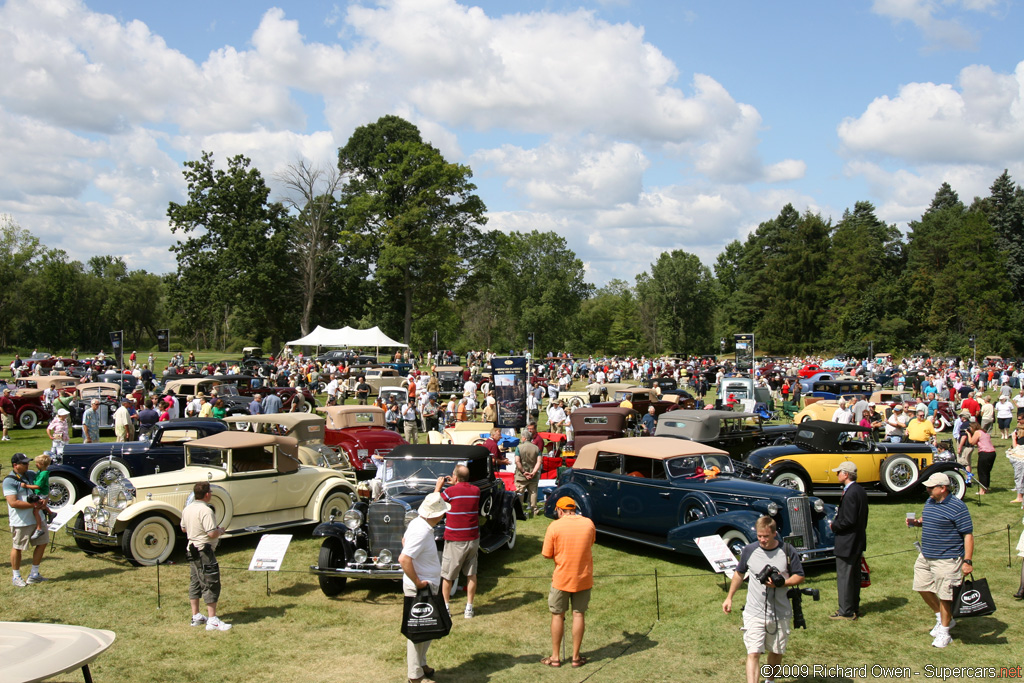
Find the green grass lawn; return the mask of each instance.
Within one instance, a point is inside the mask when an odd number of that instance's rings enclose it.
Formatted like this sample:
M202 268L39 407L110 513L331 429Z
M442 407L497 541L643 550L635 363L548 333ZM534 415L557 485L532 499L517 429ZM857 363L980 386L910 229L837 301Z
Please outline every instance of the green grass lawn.
M402 598L398 582L353 581L339 598L326 598L307 569L316 562L319 546L308 527L297 529L282 571L268 576L246 570L259 538L227 539L219 551L223 574L222 615L236 627L225 634L190 628L187 598L188 570L180 546L169 567L131 568L119 554L85 555L60 531L42 569L54 582L18 590L0 576L0 620L78 624L117 632L117 642L91 666L97 681L399 681L405 679L405 643L399 632ZM461 619L464 593L455 598L456 617L452 635L432 645L429 659L439 681L631 681L743 681L743 650L739 612L723 615L724 583L702 560L599 537L594 553L596 580L583 650L592 660L584 669L550 669L537 663L550 647L547 595L552 564L539 555L547 518L521 521L516 548L482 558L475 619ZM968 502L977 533L976 575L989 579L999 610L992 616L962 621L953 631L954 645L936 651L927 633L935 619L911 586L917 531L904 527L905 512L922 510L923 496L893 500L871 497L867 555L872 569L872 585L862 591L863 620L833 623L826 616L836 609L835 567L810 568L805 586L821 590L821 602L803 601L809 630L793 633L784 663L812 666L908 666L925 678L925 666L1018 666L1023 660L1024 604L1010 598L1020 582L1020 558L1008 556L1008 539L1014 547L1021 532L1021 509L1011 504L1011 467L1002 454L1005 444L995 440L998 450L991 495ZM34 456L49 446L42 427L30 432L15 429L2 451L3 472L9 471L10 454L20 450ZM783 678L779 680L851 680L840 677ZM53 680L81 682L80 671Z

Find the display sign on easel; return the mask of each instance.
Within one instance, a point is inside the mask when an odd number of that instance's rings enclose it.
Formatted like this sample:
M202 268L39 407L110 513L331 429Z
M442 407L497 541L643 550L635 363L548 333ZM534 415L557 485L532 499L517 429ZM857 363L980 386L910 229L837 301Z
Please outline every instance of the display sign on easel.
M727 546L721 536L712 535L695 539L698 547L716 573L723 573L727 578L731 578L739 562Z
M279 571L292 538L291 534L264 534L261 539L254 553L248 569L252 571Z
M69 522L77 512L74 505L68 505L61 507L53 519L49 524L47 528L50 533L55 533Z

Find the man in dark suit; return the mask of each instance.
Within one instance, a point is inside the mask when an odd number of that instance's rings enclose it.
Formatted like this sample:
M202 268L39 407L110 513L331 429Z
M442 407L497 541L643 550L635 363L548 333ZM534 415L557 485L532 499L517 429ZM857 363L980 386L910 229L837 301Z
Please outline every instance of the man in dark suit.
M844 489L835 518L830 526L835 534L835 553L836 559L839 609L829 617L838 620L856 620L860 611L861 559L866 547L866 530L868 518L867 494L861 485L857 484L857 467L853 462L842 462L835 470L839 483L843 485Z

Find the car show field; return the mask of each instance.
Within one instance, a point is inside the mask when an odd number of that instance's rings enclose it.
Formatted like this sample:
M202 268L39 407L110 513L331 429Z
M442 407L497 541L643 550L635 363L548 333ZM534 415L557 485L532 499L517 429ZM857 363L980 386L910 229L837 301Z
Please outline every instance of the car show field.
M64 530L57 532L41 568L51 582L18 590L3 582L3 620L69 623L117 632L117 643L90 667L97 681L318 681L352 680L354 670L373 680L404 680L405 642L399 631L403 599L397 580L349 578L342 593L328 598L309 567L317 564L323 542L311 524L284 529L293 536L280 573L248 571L260 534L224 539L218 550L224 588L219 611L236 627L229 633L215 634L188 627L188 566L179 542L164 565L135 567L119 552L84 553ZM438 681L517 681L528 680L575 681L678 680L736 681L743 676L743 647L739 617L723 615L724 582L700 555L688 555L601 534L594 548L595 578L584 649L591 662L584 671L540 669L539 660L550 646L547 600L552 564L539 555L548 518L539 516L517 521L515 546L489 555L481 564L475 619L457 619L451 634L431 647ZM872 583L862 593L863 618L854 623L829 621L836 600L834 567L828 562L808 568L806 586L820 590L821 602L804 601L808 630L793 631L785 662L792 666L908 667L923 674L925 667L1020 665L1020 633L1024 632L1024 604L1009 597L1020 581L1020 558L1010 551L1021 532L1021 509L1011 504L1011 470L1002 453L1007 443L994 438L999 454L993 475L993 494L979 498L972 488L966 499L976 528L975 574L988 579L999 609L991 616L964 620L954 629L955 645L940 651L931 647L928 632L935 620L911 585L918 532L904 526L906 512L920 512L924 496L871 497L867 555ZM50 445L43 430L12 430L13 441L4 450L3 472L15 450L35 455ZM782 677L776 680L851 680L845 677ZM72 671L53 680L78 682L81 674ZM465 602L464 592L453 598L453 611Z

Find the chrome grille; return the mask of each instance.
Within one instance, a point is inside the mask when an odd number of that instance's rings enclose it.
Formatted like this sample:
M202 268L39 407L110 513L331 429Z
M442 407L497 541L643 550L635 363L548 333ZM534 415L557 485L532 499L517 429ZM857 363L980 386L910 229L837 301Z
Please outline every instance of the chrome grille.
M402 549L402 539L405 528L404 520L406 511L402 505L394 502L379 502L370 504L367 515L367 522L369 538L370 556L377 556L381 550L386 549L391 551L396 561Z
M787 507L790 525L789 536L802 536L804 544L797 549L805 549L814 547L814 543L812 511L810 499L805 496L795 496L787 499Z

